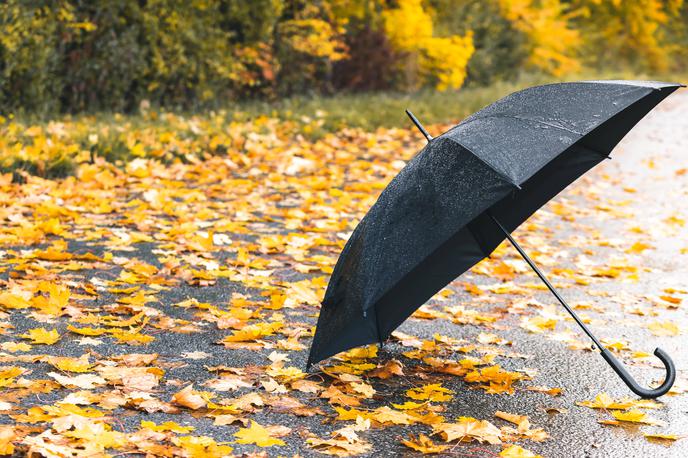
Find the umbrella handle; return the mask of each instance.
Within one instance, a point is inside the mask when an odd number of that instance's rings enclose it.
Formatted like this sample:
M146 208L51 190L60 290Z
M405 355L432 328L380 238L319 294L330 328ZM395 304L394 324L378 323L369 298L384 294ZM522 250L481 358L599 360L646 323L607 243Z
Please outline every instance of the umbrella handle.
M656 398L665 394L670 390L675 380L676 374L676 370L673 362L669 355L660 348L656 348L654 353L664 364L666 371L666 376L664 381L661 386L655 389L646 389L641 387L626 370L622 364L617 360L609 350L605 348L597 338L574 311L520 246L506 229L493 215L488 212L488 216L492 219L509 241L538 276L579 326L590 338L601 352L602 356L629 388L636 394L644 398Z
M676 374L675 366L672 360L668 354L660 348L655 348L654 355L661 360L665 367L666 375L662 385L654 389L642 388L628 372L620 361L618 361L612 353L606 348L601 348L601 354L602 356L629 388L629 389L642 398L657 398L667 393L671 388L675 380Z

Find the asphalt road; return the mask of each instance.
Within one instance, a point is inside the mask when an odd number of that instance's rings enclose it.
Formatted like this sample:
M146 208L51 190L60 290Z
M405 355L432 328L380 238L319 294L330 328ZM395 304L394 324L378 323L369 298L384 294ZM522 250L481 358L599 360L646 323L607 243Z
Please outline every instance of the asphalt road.
M675 293L685 301L676 308L656 307L650 301L667 289L688 289L688 255L679 251L688 247L688 226L663 222L672 216L688 215L688 175L680 171L688 166L688 93L682 91L669 99L640 123L604 163L556 199L563 207L547 207L515 234L529 248L552 254L543 271L559 268L582 272L590 259L590 270L611 263L638 266L637 279L627 275L566 287L562 293L573 303L586 301L595 305L582 311L599 337L625 340L631 350L652 352L659 345L674 358L683 387L688 375L688 295ZM496 410L529 416L531 423L546 430L552 437L544 442L519 442L526 448L545 457L688 457L688 438L667 444L648 441L642 432L688 433L688 394L677 394L663 397L664 408L647 412L667 426L611 426L598 423L611 415L575 404L605 392L617 399L632 395L596 352L572 349L560 339L564 330L571 329L579 341L588 344L571 320L558 322L556 332L532 333L520 326L521 315L511 314L493 326L459 325L444 319L410 319L398 330L428 340L435 334L474 341L480 332L491 332L513 343L508 350L525 354L527 358L498 358L504 368L534 373L532 381L520 384L514 394L491 395L471 386L458 377L438 374L434 379L457 393L453 401L446 403L445 417L454 419L464 415L505 425L494 418ZM93 349L103 357L133 352L158 353L167 366L165 380L192 382L197 387L215 376L205 368L217 365L239 367L267 365L270 350L230 349L214 344L228 334L206 323L198 323L202 332L181 333L161 332L142 349L116 345L101 345ZM308 431L323 438L344 425L319 415L305 418L264 409L250 417L262 424L290 426L295 432L283 439L288 445L263 449L269 456L316 455L300 435ZM174 318L195 321L193 311L171 305L190 298L224 305L236 292L251 292L242 284L222 279L214 286L198 287L183 285L158 294L159 302L147 304ZM189 414L143 413L118 409L118 427L127 432L137 429L142 419L158 422L169 420L195 427L194 435L207 435L219 442L233 440L237 427L214 426L211 419ZM371 456L414 455L400 443L401 436L430 430L423 426L396 426L362 432L361 436L373 444ZM449 287L456 293L445 300L431 299L430 310L475 302L464 286L465 281L489 289L499 280L474 272L465 274ZM374 386L384 396L365 405L372 408L403 400L403 392L410 387L400 382L374 381ZM450 456L495 456L502 447L471 443L453 447ZM650 357L645 364L636 363L628 369L646 384L662 378L662 371L649 363L659 362ZM489 300L482 299L481 312L489 313L504 309L523 297L510 294L496 294ZM154 243L137 243L133 251L117 254L159 265ZM44 352L79 357L85 349L74 339L66 339ZM647 327L648 322L670 320L679 326L679 336L654 336ZM48 404L66 396L61 390L21 400L22 408ZM630 232L638 233L654 248L628 254L625 239ZM381 352L380 359L405 358L400 354L408 349L393 341ZM22 314L10 316L17 335L37 324ZM166 400L181 388L178 383L162 383L155 396ZM546 290L533 290L529 296L544 305L558 306ZM561 396L553 396L521 388L535 385L562 388ZM287 319L315 323L314 315L286 311ZM538 279L525 270L513 279L514 284L536 283ZM289 352L293 365L304 368L307 351ZM86 247L97 255L102 248L88 243L70 242L70 249L78 251ZM46 378L51 366L33 365L31 378ZM211 356L196 361L182 357L182 353L207 352ZM308 404L332 412L323 399L309 399ZM255 446L234 444L236 453L257 451ZM518 264L516 253L508 247L503 258ZM112 302L112 296L103 295L94 306ZM0 423L12 423L8 416L1 415ZM95 271L85 272L85 278L99 273ZM293 279L305 277L294 272ZM641 308L645 315L632 312Z

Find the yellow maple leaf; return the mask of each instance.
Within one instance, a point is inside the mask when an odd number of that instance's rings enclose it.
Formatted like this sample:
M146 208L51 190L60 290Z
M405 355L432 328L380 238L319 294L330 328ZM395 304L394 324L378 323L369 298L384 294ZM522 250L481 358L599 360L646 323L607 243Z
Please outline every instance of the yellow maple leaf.
M403 404L394 404L393 402L392 406L400 410L415 410L426 407L428 403L418 403L410 401L407 401Z
M184 450L184 456L191 458L223 458L227 456L230 456L233 450L232 447L225 444L218 444L213 438L206 436L181 436L181 437L172 437L172 443Z
M624 410L633 407L637 407L655 409L659 408L663 405L655 401L644 399L634 399L626 398L619 400L615 400L606 393L602 392L596 396L595 401L588 401L576 402L577 405L596 409L615 410Z
M12 352L12 353L17 352L25 352L31 350L32 346L26 343L20 342L3 342L0 347L3 351Z
M678 440L681 436L675 434L657 433L644 433L645 438L650 441L655 441L662 442L667 441L672 442Z
M464 378L468 383L482 383L481 387L491 394L508 393L513 395L514 389L512 385L515 381L526 378L522 373L507 371L502 369L500 365L493 365L480 370L475 370L467 374Z
M60 335L56 329L50 330L50 331L44 328L37 328L35 329L31 329L26 333L21 335L20 337L31 340L33 344L51 345L55 343L60 339Z
M517 445L511 445L500 452L499 456L505 458L542 458L542 455L537 455L532 452L521 447Z
M424 400L436 402L442 402L451 400L454 393L453 391L443 387L439 384L429 384L418 388L414 388L407 391L406 395L412 399L417 400Z
M377 409L371 414L363 418L369 418L382 424L409 425L414 423L413 418L404 412L392 409L388 406L384 406Z
M118 329L113 329L108 332L121 343L137 345L149 343L155 340L154 336L143 334L138 331L130 331Z
M648 249L653 248L653 246L646 244L642 242L635 242L633 245L626 250L627 253L636 254L642 253L644 251Z
M56 368L64 371L81 373L88 372L91 368L88 355L84 353L80 358L64 357L49 357L48 362Z
M11 385L15 382L15 377L16 377L24 373L26 370L20 367L16 366L0 366L0 387L7 387Z
M27 298L22 295L9 292L2 292L0 295L0 306L10 309L22 309L31 307L31 302Z
M401 441L404 445L423 454L432 454L441 453L449 447L441 444L435 444L430 438L425 435L421 433L417 438L412 435L409 436L409 438Z
M233 435L237 438L236 442L242 444L254 444L263 447L268 447L276 445L279 446L283 446L287 444L280 439L271 436L270 431L252 419L249 428L241 428Z
M524 317L522 318L520 326L525 329L533 333L542 333L548 331L555 330L557 324L557 320L553 318L549 318L541 316L536 316L532 317Z
M678 305L682 303L682 299L674 296L664 295L660 295L659 298L666 302L667 302L673 305Z
M493 424L485 420L480 420L470 417L460 417L457 423L440 423L433 426L434 433L442 436L447 443L455 440L464 441L476 440L480 442L486 442L492 444L497 444L501 443L501 431Z
M660 421L648 416L647 414L639 410L635 409L633 409L624 412L614 411L611 412L615 419L626 422L639 423L652 425L661 424Z
M8 456L12 455L15 449L13 442L18 441L19 439L16 434L15 427L10 425L0 425L0 455Z
M38 291L48 293L48 297L39 295L34 297L32 301L34 307L38 308L43 313L55 316L59 316L62 314L64 307L68 304L70 296L70 292L69 288L63 285L56 284L49 282L43 281L39 283Z
M72 325L68 325L67 329L72 332L83 335L90 336L99 336L104 334L108 332L108 330L103 328L96 328L88 327L78 328Z
M666 320L668 321L654 321L647 325L647 326L651 333L657 336L676 336L680 334L680 329L674 322Z
M282 328L283 324L279 322L274 322L272 323L257 323L243 328L234 332L230 335L225 337L221 342L247 342L254 341L263 337L272 335L281 328Z
M518 431L521 432L527 431L530 427L530 423L528 417L526 416L508 413L506 412L498 411L494 414L497 417L517 425Z
M151 421L146 421L142 420L140 424L142 428L146 428L158 432L162 432L169 431L183 434L187 434L196 429L192 426L181 426L176 423L171 421L167 421L159 425Z

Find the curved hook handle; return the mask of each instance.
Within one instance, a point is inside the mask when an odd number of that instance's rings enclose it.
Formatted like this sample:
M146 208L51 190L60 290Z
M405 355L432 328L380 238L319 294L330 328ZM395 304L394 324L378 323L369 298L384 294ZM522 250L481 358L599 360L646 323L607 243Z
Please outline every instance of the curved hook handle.
M665 394L670 390L674 383L676 375L676 370L673 362L669 355L660 348L656 348L654 353L664 364L666 371L665 379L661 386L655 389L647 389L640 386L627 371L624 366L620 363L608 349L604 348L600 351L603 357L619 376L634 393L643 398L656 398Z

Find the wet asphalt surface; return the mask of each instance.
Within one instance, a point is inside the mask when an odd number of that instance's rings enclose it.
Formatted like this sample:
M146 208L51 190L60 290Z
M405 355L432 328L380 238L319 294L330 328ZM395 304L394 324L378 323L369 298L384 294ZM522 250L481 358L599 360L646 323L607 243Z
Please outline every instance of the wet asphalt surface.
M632 349L652 352L658 345L672 356L682 378L688 377L688 325L687 302L675 310L657 308L652 320L670 319L681 328L680 336L657 337L642 326L649 318L626 313L621 305L607 297L589 296L591 291L642 303L644 295L658 295L665 288L688 288L688 254L679 254L680 248L688 247L688 227L679 227L673 232L651 227L671 214L688 215L688 176L676 176L676 170L688 167L688 91L674 95L646 118L621 143L606 162L582 179L564 198L587 207L589 217L581 219L599 231L599 237L620 240L634 220L648 230L655 249L645 251L636 257L637 265L645 268L637 282L609 281L564 289L563 295L572 302L590 300L605 311L584 311L593 321L591 326L599 337L625 338ZM513 342L512 351L529 355L529 359L501 358L498 363L510 370L534 369L534 379L526 384L562 388L561 397L520 389L513 395L488 395L457 378L442 376L442 384L456 392L454 400L446 403L446 418L468 416L492 421L499 426L506 425L493 417L498 410L529 416L532 425L544 428L552 437L544 442L519 442L522 446L546 457L688 457L688 438L668 445L649 442L641 432L667 432L688 435L688 394L663 397L664 408L647 412L666 423L666 427L644 426L617 427L598 424L610 414L575 405L576 401L590 400L603 391L617 399L632 395L596 352L573 350L543 334L533 334L518 326L518 316L500 322L496 334ZM168 369L164 379L192 381L196 387L215 376L204 367L222 365L237 367L269 364L268 351L232 350L213 344L228 334L202 321L203 332L188 334L158 333L155 341L143 347L125 349L130 352L159 353L166 364L185 363ZM261 450L271 456L319 456L298 436L307 431L324 438L344 424L325 421L322 416L302 417L264 410L250 417L262 424L285 425L294 429L285 446ZM221 278L213 287L180 286L161 293L155 307L176 318L194 320L193 312L169 305L193 297L202 302L226 303L234 292L248 292L243 286ZM145 414L133 411L121 411L115 422L120 429L135 430L143 419L159 423L169 420L195 427L194 435L209 435L219 442L233 440L234 427L214 426L210 418L195 418L191 415ZM426 425L390 427L366 431L360 435L373 444L371 456L417 456L398 442L410 433L428 432ZM437 333L459 339L474 340L485 327L453 324L446 320L423 320L411 318L398 330L427 340ZM550 240L569 240L576 235L589 236L587 232L576 233L576 225L560 219L545 219L542 223L550 232ZM502 447L472 443L455 446L449 456L496 456ZM630 216L623 218L603 218L596 213L594 200L587 193L592 190L605 204L622 202L622 210ZM407 385L373 382L385 399L380 405L403 401ZM64 339L44 352L79 357L85 350L73 339ZM644 384L663 378L662 369L636 364L628 369ZM129 255L155 265L159 263L149 244L141 243ZM379 359L399 358L405 348L392 341L381 351ZM482 285L494 284L496 280L469 272L457 280ZM471 298L457 283L454 294L442 306L456 305ZM93 349L102 356L121 354L124 348L118 345L101 345ZM12 322L18 335L36 323L13 315ZM169 399L181 386L161 383L158 398ZM35 398L36 405L44 405L65 396L58 391ZM304 368L307 352L289 352L293 365ZM195 351L211 353L207 359L189 361L180 354ZM48 365L36 365L31 378L47 378ZM575 248L567 247L571 255L561 255L559 262L573 267ZM512 298L498 294L490 307L501 308ZM534 295L544 304L556 304L545 290ZM258 451L255 446L234 444L235 453ZM524 274L518 280L538 282L534 274ZM97 248L76 243L73 248L79 250L87 247L97 255ZM110 303L114 297L102 296L98 303ZM579 332L571 320L562 326ZM619 246L607 248L610 260ZM12 422L3 415L0 422ZM636 189L631 195L624 188ZM301 313L293 319L303 321ZM576 338L586 341L581 332ZM558 414L551 409L566 409Z

